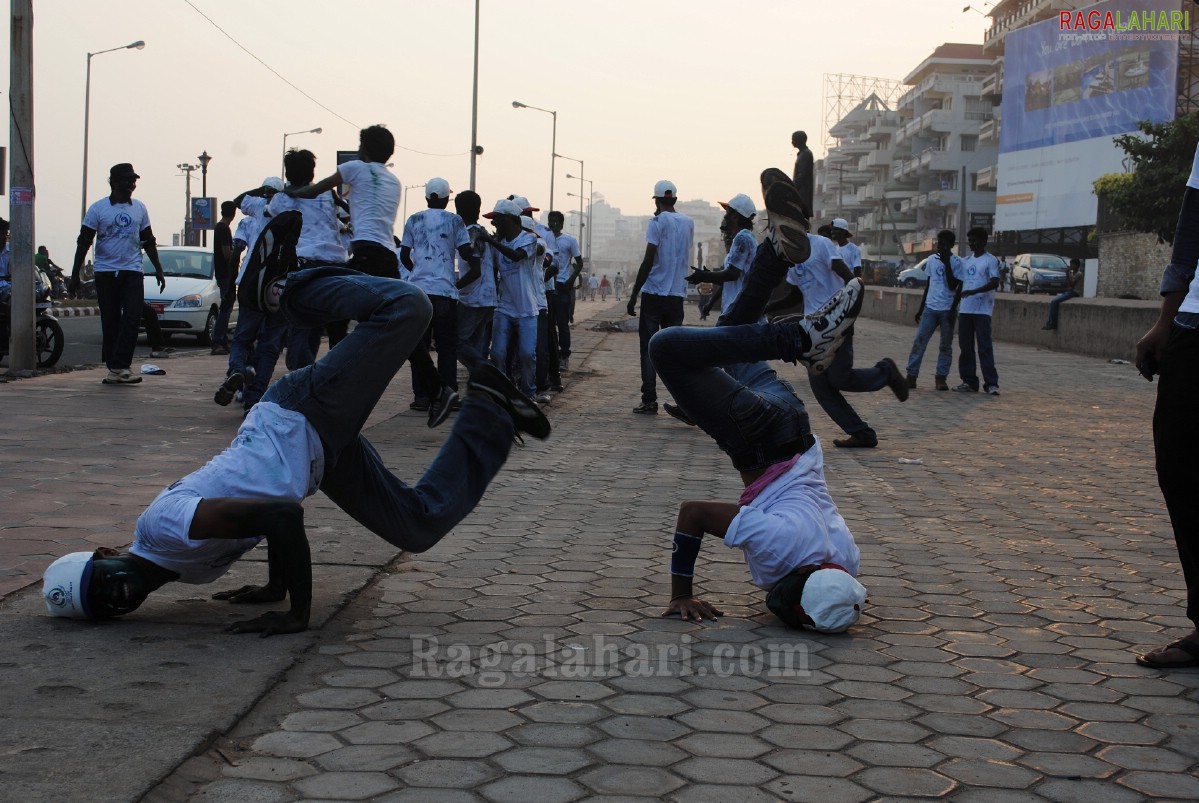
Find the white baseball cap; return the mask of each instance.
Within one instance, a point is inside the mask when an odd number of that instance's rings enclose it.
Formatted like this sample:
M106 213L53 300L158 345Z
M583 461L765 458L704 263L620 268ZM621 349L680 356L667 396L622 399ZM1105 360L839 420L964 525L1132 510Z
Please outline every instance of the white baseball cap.
M526 197L517 195L511 196L511 200L520 207L523 213L528 213L540 211L540 209L532 206Z
M677 189L673 182L666 180L660 180L655 184L653 198L677 198Z
M284 183L278 176L270 176L262 180L261 186L272 189L278 192L282 192L284 189Z
M518 218L522 217L524 210L518 202L508 199L502 199L497 201L492 212L483 215L484 218L491 219L503 215L513 216Z
M52 616L79 619L92 619L87 600L87 596L92 575L93 552L75 552L58 558L45 571L43 577L43 595L48 611Z
M839 217L832 220L830 226L835 229L840 229L846 232L847 237L851 237L855 236L850 232L847 220Z
M428 181L425 188L425 195L426 199L435 197L441 199L448 199L452 191L447 180L436 176Z
M522 215L520 219L522 228L527 231L532 232L536 232L536 227L535 222L531 216L526 215Z
M820 632L833 633L842 632L859 620L867 594L865 587L847 572L839 568L824 568L811 573L804 585L800 600L803 611L811 621L807 626Z
M745 194L737 194L727 202L719 202L721 206L727 210L731 209L749 220L756 215L756 207L753 201Z

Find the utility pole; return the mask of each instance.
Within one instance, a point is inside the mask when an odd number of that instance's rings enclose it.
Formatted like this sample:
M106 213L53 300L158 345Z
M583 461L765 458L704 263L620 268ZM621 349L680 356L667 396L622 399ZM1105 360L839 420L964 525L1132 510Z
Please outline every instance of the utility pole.
M177 168L181 170L186 177L185 204L185 212L182 242L184 246L194 245L194 234L191 223L191 175L194 170L198 169L198 166L187 163L177 164Z
M34 284L33 267L34 241L33 118L32 67L33 21L32 0L11 0L10 53L10 113L11 173L10 188L11 246L10 269L12 278L9 370L17 371L32 370L37 366L34 344Z

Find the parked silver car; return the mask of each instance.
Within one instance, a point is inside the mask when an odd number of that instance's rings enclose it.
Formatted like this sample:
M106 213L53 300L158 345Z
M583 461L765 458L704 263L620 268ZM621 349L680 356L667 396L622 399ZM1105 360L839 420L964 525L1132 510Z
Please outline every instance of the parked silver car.
M1014 291L1027 293L1042 292L1063 292L1067 287L1066 273L1068 266L1066 259L1057 255L1032 253L1018 255L1012 263L1011 276Z

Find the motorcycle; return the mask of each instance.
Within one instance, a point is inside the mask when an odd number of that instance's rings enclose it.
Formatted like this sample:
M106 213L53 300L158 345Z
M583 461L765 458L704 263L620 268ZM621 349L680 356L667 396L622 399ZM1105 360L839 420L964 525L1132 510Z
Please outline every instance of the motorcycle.
M35 352L38 368L52 368L61 357L65 344L65 336L62 328L56 317L49 311L53 308L52 293L52 283L44 271L35 268ZM0 331L5 337L0 349L0 357L8 353L8 336L11 326L11 290L0 291Z

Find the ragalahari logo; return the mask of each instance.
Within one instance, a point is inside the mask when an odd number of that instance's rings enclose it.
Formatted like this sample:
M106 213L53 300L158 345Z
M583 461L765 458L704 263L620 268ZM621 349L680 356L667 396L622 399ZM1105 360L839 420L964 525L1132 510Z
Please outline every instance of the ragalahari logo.
M1087 11L1076 10L1059 12L1059 28L1064 31L1091 32L1116 32L1125 33L1134 32L1151 33L1184 32L1190 29L1190 11L1141 10L1137 11L1110 10L1104 11L1095 10Z

